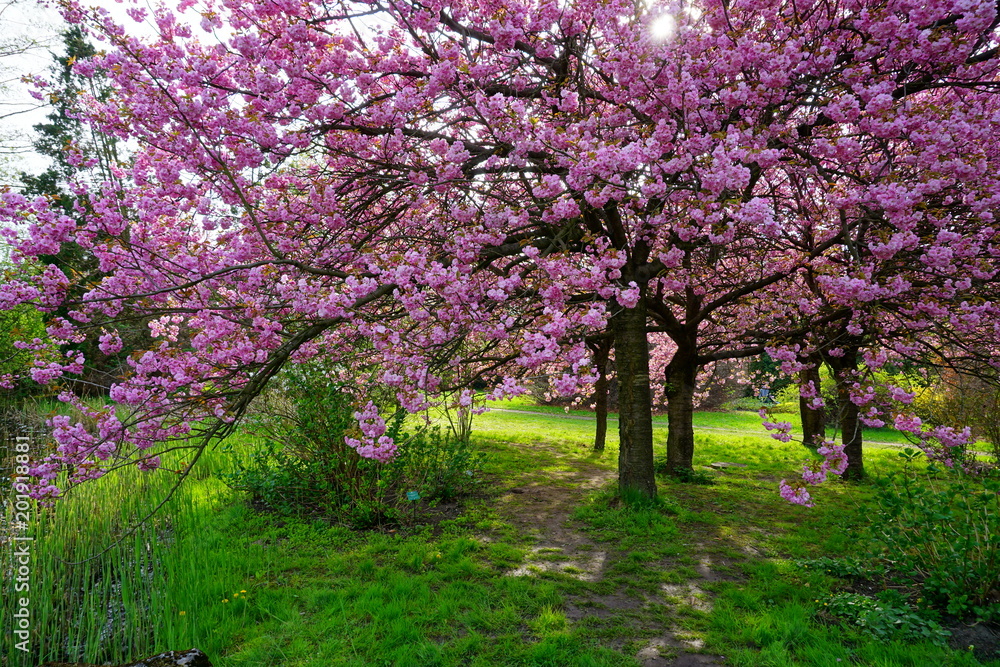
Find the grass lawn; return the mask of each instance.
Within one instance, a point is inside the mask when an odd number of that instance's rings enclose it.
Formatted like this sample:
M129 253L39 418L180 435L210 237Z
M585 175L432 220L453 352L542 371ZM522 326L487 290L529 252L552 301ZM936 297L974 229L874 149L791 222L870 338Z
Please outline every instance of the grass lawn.
M742 434L767 436L767 433L761 424L762 420L756 412L748 411L700 411L694 413L694 424L696 429L706 429L738 432ZM502 401L493 401L488 404L494 409L493 414L501 414L505 411L532 412L541 415L551 415L566 416L590 420L594 419L594 411L584 410L566 409L556 406L535 405L529 397L519 397ZM875 447L886 444L911 446L913 442L907 435L888 427L881 428L863 428L863 439ZM801 439L801 419L797 413L777 413L771 416L773 421L788 421L793 425L792 435ZM654 426L663 430L665 436L667 421L666 415L658 415L654 417ZM609 413L609 422L613 425L617 423L617 413ZM839 438L839 433L832 429L828 429L827 436ZM614 429L609 428L609 437Z
M132 588L152 585L156 614L128 611L147 633L136 633L132 654L197 646L208 652L216 666L306 667L394 665L420 667L439 665L642 666L681 664L765 666L979 666L973 651L949 649L933 642L872 637L824 612L832 593L853 584L797 560L856 555L871 496L870 484L832 483L817 489L815 509L789 505L777 495L777 480L792 476L807 452L801 445L779 443L768 437L704 430L697 435L696 467L720 460L747 466L708 472L712 485L684 484L660 478L657 502L620 503L613 490L617 454L616 429L609 429L608 449L602 456L590 452L593 422L540 411L534 414L491 412L476 418L474 437L490 458L470 497L426 510L431 522L358 533L324 520L259 514L215 478L227 465L226 455L213 451L201 476L184 489L159 530L131 542L109 562L130 562L140 575L128 580ZM174 559L167 579L143 577L141 556L159 536L162 562ZM758 419L756 415L700 413L698 425L738 430ZM871 449L866 464L876 478L900 466L896 450ZM106 619L108 599L96 596L76 601L84 616ZM148 501L134 485L118 499L124 505ZM97 642L75 659L116 659L100 653ZM98 497L79 495L83 508L100 506ZM655 440L661 447L665 433L659 423ZM73 519L85 531L86 512ZM52 550L65 549L66 531ZM61 572L54 566L47 576L57 580Z

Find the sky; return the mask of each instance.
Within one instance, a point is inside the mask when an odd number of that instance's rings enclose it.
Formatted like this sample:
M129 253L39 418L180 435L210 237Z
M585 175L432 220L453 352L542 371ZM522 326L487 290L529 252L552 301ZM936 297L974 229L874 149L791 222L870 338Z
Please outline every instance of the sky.
M30 96L28 85L22 82L22 76L44 75L54 62L51 54L61 52L60 33L66 25L54 7L35 0L0 0L0 186L11 183L13 177L18 171L41 172L47 167L47 160L32 153L30 149L32 126L45 121L47 110L36 100ZM129 31L145 32L143 27L125 16L126 5L120 0L92 0L84 4L107 7Z
M51 52L58 49L60 28L63 24L57 12L50 7L44 7L31 0L0 0L0 142L0 167L11 173L18 170L37 171L44 169L45 161L29 153L31 125L44 121L46 113L30 95L26 84L21 82L21 77L44 72L52 62ZM1 176L0 185L8 181L7 176Z

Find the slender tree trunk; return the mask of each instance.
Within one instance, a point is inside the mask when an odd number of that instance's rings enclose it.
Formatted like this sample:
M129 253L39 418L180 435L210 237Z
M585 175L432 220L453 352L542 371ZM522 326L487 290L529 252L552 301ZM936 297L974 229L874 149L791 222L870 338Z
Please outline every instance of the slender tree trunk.
M803 442L807 447L816 448L821 441L825 439L825 413L823 408L815 409L811 407L812 398L805 398L800 396L800 411L803 434ZM821 389L821 380L819 366L821 359L811 357L808 361L814 365L800 372L799 382L801 386L805 386L811 381L818 394Z
M845 453L848 459L848 466L843 475L844 479L859 480L865 476L863 457L863 438L859 407L851 401L850 392L858 365L858 347L845 348L844 356L838 357L829 357L828 362L833 370L837 384L841 435Z
M648 344L646 334L646 310L643 290L636 308L621 308L611 318L614 341L616 370L619 388L618 400L619 414L619 488L623 494L629 491L636 492L647 497L656 497L656 487L653 463L653 438Z
M594 452L601 452L605 450L607 428L608 410L608 363L611 347L611 342L609 338L605 338L590 345L593 353L598 375L594 388L594 399L596 419L596 427L594 443Z
M679 346L667 368L665 375L668 419L667 458L667 473L673 475L683 475L693 471L694 434L693 425L694 399L698 366L695 352L692 347Z

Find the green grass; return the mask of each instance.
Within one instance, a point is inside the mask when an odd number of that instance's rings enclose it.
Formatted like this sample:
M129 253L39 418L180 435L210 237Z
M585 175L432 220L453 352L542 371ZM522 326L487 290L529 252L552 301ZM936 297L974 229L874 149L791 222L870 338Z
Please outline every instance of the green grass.
M694 413L694 425L696 429L735 431L749 435L756 434L767 435L758 414L751 411L699 411ZM499 409L491 414L503 414L502 410L515 410L521 412L529 412L541 415L551 415L555 418L567 416L591 420L595 418L593 411L577 409L567 410L563 407L534 405L529 397L517 397L513 399L501 401L489 401L488 406ZM887 444L908 446L914 444L907 435L888 427L880 428L863 428L863 439L875 446ZM771 416L774 421L788 421L793 425L792 435L801 439L801 420L797 412L778 412ZM665 431L667 424L667 415L655 415L653 419L654 427ZM609 414L609 438L617 422L617 413L613 412ZM834 428L827 428L827 436L839 438L839 433ZM589 424L578 426L580 430L590 431L593 427ZM477 421L477 426L483 421L481 416ZM560 424L558 420L545 424Z
M475 418L475 439L489 456L487 484L460 505L438 506L434 523L360 533L319 520L258 515L214 477L229 464L221 452L210 453L199 475L160 516L117 550L80 567L57 563L56 555L78 557L105 546L135 512L160 497L171 480L168 473L132 474L91 485L57 508L56 517L36 526L44 594L36 606L38 641L51 658L121 661L168 648L202 647L219 667L255 666L324 667L335 665L466 665L637 666L636 653L670 634L693 650L726 656L729 665L820 665L978 665L972 655L921 642L880 642L854 628L823 620L821 599L844 585L842 579L794 565L796 559L856 554L872 491L868 484L831 483L816 489L817 508L789 506L777 496L777 480L794 475L808 452L799 445L734 431L760 421L754 414L699 413L695 467L716 461L742 462L748 467L711 471L712 485L683 484L662 478L657 500L621 502L612 486L583 485L588 479L614 478L617 444L614 428L603 456L590 451L593 423L542 412L527 414L492 412ZM124 591L133 644L114 654L101 637L107 605ZM894 449L869 449L865 465L876 476L900 466ZM560 501L566 520L555 528L523 529ZM666 425L658 419L655 440L662 449ZM660 648L668 657L683 649L680 644ZM76 656L59 655L67 647L82 647ZM554 489L542 501L531 494ZM559 535L573 539L553 547Z
M217 529L235 509L234 499L215 476L228 462L219 452L210 452L200 463L194 479L188 480L152 520L139 524L137 520L170 494L177 476L167 470L145 473L132 468L78 487L51 508L36 508L28 534L31 538L30 604L33 655L11 654L11 665L35 665L40 658L93 662L123 662L138 654L197 644L211 654L221 652L227 647L220 639L246 624L251 607L247 573L260 566L261 548L243 544L237 559L230 536ZM5 594L0 609L0 627L9 628L15 598ZM215 628L215 633L205 633L203 628Z

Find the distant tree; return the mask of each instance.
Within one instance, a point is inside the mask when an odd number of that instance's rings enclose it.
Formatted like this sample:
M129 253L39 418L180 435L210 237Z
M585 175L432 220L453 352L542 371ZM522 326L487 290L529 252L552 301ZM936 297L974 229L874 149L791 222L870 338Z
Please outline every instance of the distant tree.
M611 364L611 355L613 343L612 337L608 335L593 338L587 344L592 354L597 376L593 388L592 400L594 406L596 422L594 443L593 447L594 451L601 452L605 450L608 419Z
M0 310L0 377L15 375L26 375L31 364L34 360L34 356L31 350L18 347L14 344L19 341L28 341L45 336L45 328L41 314L34 308L28 305L22 305L10 310ZM19 389L23 391L26 388L22 385Z
M54 63L49 78L41 82L50 109L46 122L36 124L32 146L38 154L49 158L49 167L37 174L20 172L21 192L28 197L44 197L56 209L82 226L90 204L87 194L77 194L85 187L92 189L115 180L114 170L119 164L117 140L80 120L80 106L82 96L99 101L108 97L109 89L100 77L85 77L75 73L73 67L75 62L96 56L96 51L79 26L72 26L62 34L62 54L53 54ZM106 394L112 384L120 379L125 371L125 353L107 355L100 352L96 338L62 345L66 353L83 353L85 360L83 373L75 380L83 394ZM78 244L64 244L57 253L38 255L38 265L53 265L72 280L77 287L69 294L71 301L81 298L91 285L97 284L106 275L99 269L99 260L91 251ZM148 330L144 318L138 318L130 322L123 319L107 327L125 341L124 350L134 349L148 345ZM52 311L55 316L66 318L72 308L64 305Z

